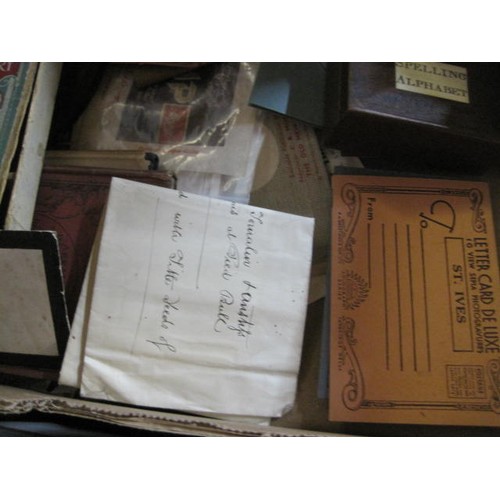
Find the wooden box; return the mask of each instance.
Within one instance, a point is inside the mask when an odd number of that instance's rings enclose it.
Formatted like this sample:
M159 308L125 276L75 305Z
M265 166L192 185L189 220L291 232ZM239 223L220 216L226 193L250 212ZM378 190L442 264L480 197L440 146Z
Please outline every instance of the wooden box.
M378 160L391 161L401 168L408 168L416 165L429 167L429 171L473 171L488 168L500 159L500 103L497 90L500 82L500 65L492 63L395 63L391 62L357 63L329 63L327 70L327 90L325 115L326 127L324 139L326 145L341 150L344 155L365 157L375 160L372 166L376 166Z

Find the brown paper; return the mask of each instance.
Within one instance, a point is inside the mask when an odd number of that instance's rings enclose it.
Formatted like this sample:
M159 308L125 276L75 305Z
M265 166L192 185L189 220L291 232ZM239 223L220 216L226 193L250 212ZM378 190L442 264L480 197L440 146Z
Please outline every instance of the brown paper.
M496 245L488 185L476 182L386 177L337 175L333 177L332 257L330 421L414 423L500 426L500 389L499 276Z

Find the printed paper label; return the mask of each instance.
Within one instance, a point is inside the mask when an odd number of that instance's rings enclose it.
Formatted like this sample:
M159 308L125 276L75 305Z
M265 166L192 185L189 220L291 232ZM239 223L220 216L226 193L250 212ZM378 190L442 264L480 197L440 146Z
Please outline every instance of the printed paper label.
M333 229L330 418L337 421L352 421L500 426L500 377L499 278L496 243L488 187L482 183L461 181L338 175L333 177Z
M467 74L467 69L458 66L440 63L425 63L395 62L395 80L397 89L447 99L464 103L469 103L469 98Z

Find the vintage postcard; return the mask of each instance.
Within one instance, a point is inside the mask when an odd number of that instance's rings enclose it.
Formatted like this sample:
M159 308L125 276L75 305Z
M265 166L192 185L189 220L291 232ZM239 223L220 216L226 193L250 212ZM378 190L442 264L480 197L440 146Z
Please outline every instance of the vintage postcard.
M330 393L330 420L342 421L497 426L500 422L500 379L499 276L493 219L487 183L451 180L353 175L334 175L333 180L333 198Z

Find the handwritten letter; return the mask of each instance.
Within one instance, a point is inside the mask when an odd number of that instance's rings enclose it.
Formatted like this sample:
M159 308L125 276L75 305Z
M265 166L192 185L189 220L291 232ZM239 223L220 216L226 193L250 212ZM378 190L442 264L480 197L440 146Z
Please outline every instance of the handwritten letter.
M283 415L294 403L306 310L314 223L311 219L113 178L98 257L85 351L81 391L83 396L140 405L191 411L213 412L271 417Z

